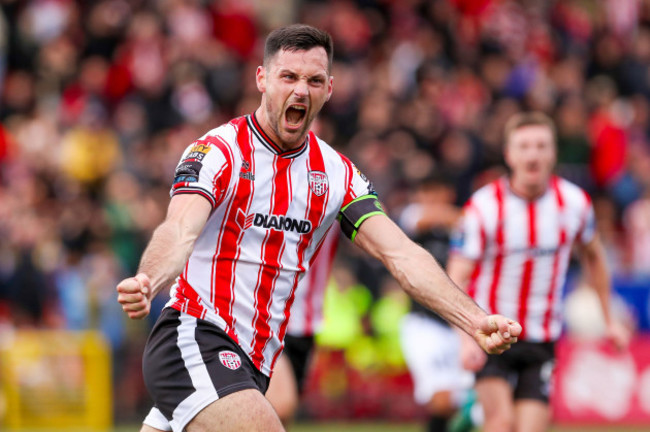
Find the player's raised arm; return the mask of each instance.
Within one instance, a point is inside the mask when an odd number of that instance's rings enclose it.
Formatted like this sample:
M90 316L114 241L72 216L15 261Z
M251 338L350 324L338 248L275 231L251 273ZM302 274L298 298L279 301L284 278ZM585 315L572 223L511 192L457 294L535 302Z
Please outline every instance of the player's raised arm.
M192 250L195 241L202 230L212 209L211 203L199 194L180 194L172 197L166 219L154 232L151 240L142 257L137 276L125 279L117 285L118 301L131 319L140 319L146 317L150 310L150 300L164 288L170 286L174 280L181 272Z
M468 296L453 283L431 255L411 240L385 215L381 214L369 218L359 227L354 240L355 244L382 262L409 295L473 337L487 353L500 353L508 349L516 340L521 331L521 325L500 315L488 315Z

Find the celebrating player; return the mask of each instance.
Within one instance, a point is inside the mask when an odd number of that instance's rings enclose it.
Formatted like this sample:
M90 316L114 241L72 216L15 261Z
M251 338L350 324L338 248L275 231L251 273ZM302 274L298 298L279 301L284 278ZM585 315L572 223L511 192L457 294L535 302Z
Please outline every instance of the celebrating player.
M451 278L468 292L487 311L516 317L523 327L519 343L502 356L485 356L472 341L464 339L462 356L466 367L477 371L475 389L485 414L484 427L485 432L518 431L543 431L549 428L549 389L554 357L554 343L561 333L561 310L562 292L572 247L575 242L581 249L585 270L598 294L610 337L621 348L629 342L629 333L610 316L610 284L604 249L595 232L594 214L589 196L577 186L552 174L556 158L555 130L552 121L543 113L516 114L507 123L505 129L505 160L511 172L509 176L498 179L475 192L466 205L455 248L447 268Z
M155 404L141 431L280 431L283 425L264 395L273 367L280 355L296 288L333 221L338 217L343 232L360 248L384 263L408 294L469 334L485 351L498 354L508 349L522 330L518 323L499 315L488 315L452 283L430 255L406 237L385 214L371 185L352 163L310 132L310 125L332 92L332 40L327 33L307 25L293 25L273 31L266 40L263 64L256 71L256 85L261 94L261 104L253 114L237 118L213 130L189 146L176 169L167 216L155 232L142 257L138 274L117 284L118 300L130 318L141 318L149 314L151 298L162 289L173 284L171 298L151 332L143 357L143 377Z

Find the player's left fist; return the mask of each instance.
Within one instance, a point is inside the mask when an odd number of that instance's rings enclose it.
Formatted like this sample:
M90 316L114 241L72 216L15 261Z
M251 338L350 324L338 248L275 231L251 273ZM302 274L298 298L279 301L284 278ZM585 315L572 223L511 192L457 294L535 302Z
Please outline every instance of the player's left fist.
M518 337L522 331L521 325L517 322L500 315L490 315L483 318L479 324L479 328L475 334L475 339L481 348L489 354L500 354L509 349L512 344L516 343Z

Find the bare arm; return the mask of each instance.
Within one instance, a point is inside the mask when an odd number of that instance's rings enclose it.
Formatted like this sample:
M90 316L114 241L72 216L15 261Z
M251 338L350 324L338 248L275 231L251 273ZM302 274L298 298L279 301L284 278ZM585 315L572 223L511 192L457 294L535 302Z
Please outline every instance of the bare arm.
M465 291L475 266L475 261L458 254L451 254L447 263L447 273L452 281Z
M389 218L383 215L377 215L366 220L361 226L355 239L355 244L382 262L409 295L473 337L484 350L490 353L499 353L509 348L521 331L520 325L499 315L489 316L468 296L453 283L431 255L408 238Z
M462 367L471 371L477 371L481 369L487 359L485 354L475 342L474 340L465 333L460 333L461 347L460 353ZM460 287L464 290L466 290L472 273L476 264L474 260L465 257L459 254L452 254L447 263L447 270L450 278Z
M170 202L166 219L154 232L151 240L143 254L137 276L123 280L117 287L118 300L129 317L136 319L144 318L149 312L151 299L163 289L171 285L174 280L181 272L191 252L196 239L204 227L211 210L211 205L205 198L196 194L184 194L174 196Z
M588 281L588 285L596 291L601 307L607 330L607 335L617 347L621 349L626 347L630 341L631 333L612 317L610 308L611 302L611 281L607 261L605 249L597 234L589 243L580 246L581 262Z

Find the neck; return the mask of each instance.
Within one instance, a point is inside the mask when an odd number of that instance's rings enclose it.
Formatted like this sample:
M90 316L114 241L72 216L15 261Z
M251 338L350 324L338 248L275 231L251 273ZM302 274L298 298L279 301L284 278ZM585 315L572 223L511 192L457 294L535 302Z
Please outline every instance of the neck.
M549 180L542 183L532 184L528 184L523 182L513 175L510 179L510 189L517 195L527 200L533 200L538 198L544 194L548 186Z

